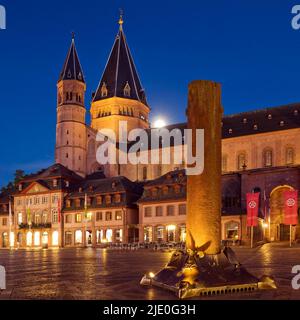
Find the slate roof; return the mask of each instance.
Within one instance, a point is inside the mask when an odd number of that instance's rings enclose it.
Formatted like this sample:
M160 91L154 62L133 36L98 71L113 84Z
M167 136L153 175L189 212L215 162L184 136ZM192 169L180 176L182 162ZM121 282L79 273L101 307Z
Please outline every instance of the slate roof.
M97 89L92 100L97 101L113 97L119 97L129 99L137 100L147 105L145 93L140 80L129 48L126 39L123 28L121 23L111 51L106 65ZM124 96L124 91L127 82L130 88L130 96ZM106 96L102 96L101 91L103 85L105 85L108 91Z
M295 104L290 104L276 107L272 107L263 109L225 116L224 115L223 120L222 133L223 139L234 137L277 131L298 128L300 127L300 103L293 103Z
M138 203L153 202L157 202L167 200L173 201L174 200L181 200L186 201L186 188L187 178L184 170L175 170L168 173L156 179L149 181L144 184L144 191L142 197L138 201ZM179 192L175 192L172 188L168 193L164 194L161 189L162 186L172 186L174 185L181 185ZM155 195L150 191L156 188L157 186L157 194Z
M297 128L300 128L300 102L292 104L281 106L262 109L260 110L245 112L237 114L223 116L222 123L222 139L258 134L262 133L273 132ZM181 131L182 137L184 136L184 131L187 127L187 123L180 123L167 126L163 128L170 130L177 129ZM155 128L151 128L146 130L148 137L148 147L150 150L151 144L151 134L153 133L157 135L160 129ZM127 146L128 149L137 142L130 142ZM173 139L171 139L171 146L175 145ZM122 148L122 144L118 144L117 148ZM162 148L162 144L160 141L160 148Z
M142 188L141 184L131 181L125 177L121 176L117 177L97 179L89 179L83 180L83 182L76 185L73 189L73 191L68 194L67 198L73 198L84 197L85 194L90 195L116 193L129 192L138 194L141 193Z
M77 51L76 49L74 37L73 36L72 41L68 53L58 80L58 81L65 80L76 80L85 83L85 81L82 67L81 66Z
M83 180L83 178L67 168L60 164L55 164L45 169L43 169L36 173L25 176L19 183L23 184L22 185L22 190L26 189L29 186L34 182L38 183L50 190L56 190L69 189L72 185L77 183ZM70 187L67 188L65 182L62 180L66 180L70 182ZM57 179L57 186L53 186L53 179ZM23 191L16 190L15 195L22 193Z

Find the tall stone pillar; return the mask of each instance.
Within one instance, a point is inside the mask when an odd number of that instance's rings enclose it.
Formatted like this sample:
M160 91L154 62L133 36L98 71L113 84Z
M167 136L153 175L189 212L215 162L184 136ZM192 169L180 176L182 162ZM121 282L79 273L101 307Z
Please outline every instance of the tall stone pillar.
M223 110L221 104L221 85L215 82L201 80L190 83L189 90L187 114L188 120L188 129L193 130L193 138L192 145L193 155L196 156L196 129L204 129L204 172L200 175L188 175L187 180L187 247L191 249L204 246L206 254L218 254L221 250L221 126Z
M204 168L202 173L198 170L187 170L187 250L175 251L166 267L156 274L145 275L141 281L141 285L152 285L170 290L177 293L180 299L192 297L244 291L251 291L259 289L272 289L277 287L272 277L264 276L259 280L248 272L238 261L232 249L228 247L221 248L221 122L223 110L221 104L221 85L211 81L193 81L189 86L189 94L187 114L188 118L188 128L192 130L193 135L192 148L193 156L196 156L196 129L204 129Z

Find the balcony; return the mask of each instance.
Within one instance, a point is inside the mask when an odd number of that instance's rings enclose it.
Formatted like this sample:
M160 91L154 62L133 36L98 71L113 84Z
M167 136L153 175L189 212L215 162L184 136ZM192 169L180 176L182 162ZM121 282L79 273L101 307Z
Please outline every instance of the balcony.
M27 223L23 223L19 225L19 229L48 229L52 227L52 224L50 223L32 223L29 227L29 224Z

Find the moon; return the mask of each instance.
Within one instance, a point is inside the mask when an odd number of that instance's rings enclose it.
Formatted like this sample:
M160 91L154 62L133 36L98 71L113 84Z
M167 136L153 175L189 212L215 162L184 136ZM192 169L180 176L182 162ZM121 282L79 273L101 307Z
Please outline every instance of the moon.
M158 119L155 121L154 122L154 128L162 128L166 126L166 122L162 119L160 119L162 118Z

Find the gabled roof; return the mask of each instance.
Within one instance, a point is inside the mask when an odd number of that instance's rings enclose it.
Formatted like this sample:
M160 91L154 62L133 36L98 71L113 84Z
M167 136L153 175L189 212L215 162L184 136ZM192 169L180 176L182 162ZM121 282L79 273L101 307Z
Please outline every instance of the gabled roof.
M82 180L82 177L78 175L61 164L59 163L55 163L55 164L34 174L29 175L24 178L21 182L35 181L39 180L46 180L49 178L61 177L66 178L77 180Z
M50 191L50 190L49 186L45 182L41 180L37 180L37 181L32 182L26 186L26 188L21 191L20 190L20 194L24 194L37 193Z
M120 26L118 33L115 40L110 54L102 76L94 96L93 101L97 101L113 97L117 97L129 99L137 100L147 105L145 93L140 80L129 48L126 39L123 29L123 21L121 17L119 22ZM130 94L125 96L124 91L125 87L129 88ZM107 94L102 94L103 88L107 88Z
M80 63L75 44L74 36L73 35L71 45L69 50L64 64L61 72L59 78L58 82L62 80L76 80L85 83L85 81L83 71Z

